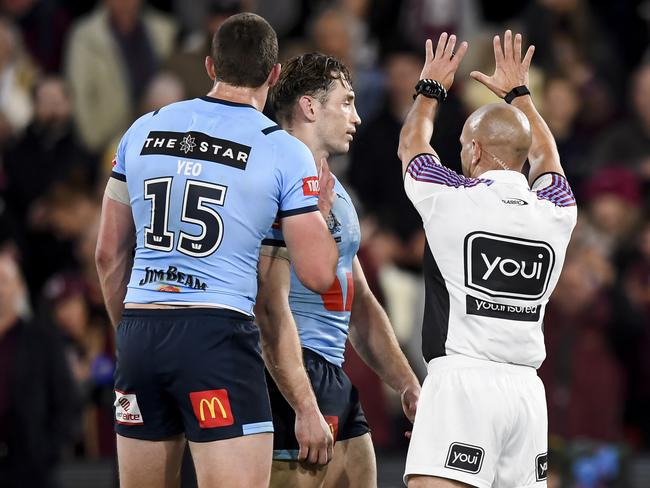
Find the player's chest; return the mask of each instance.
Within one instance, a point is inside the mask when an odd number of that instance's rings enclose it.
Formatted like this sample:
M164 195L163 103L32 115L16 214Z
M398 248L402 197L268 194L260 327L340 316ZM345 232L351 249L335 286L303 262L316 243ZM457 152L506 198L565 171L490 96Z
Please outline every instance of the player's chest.
M337 243L340 254L349 254L354 255L358 250L361 238L360 227L358 217L349 195L345 192L335 188L335 197L331 212L326 221L330 232Z

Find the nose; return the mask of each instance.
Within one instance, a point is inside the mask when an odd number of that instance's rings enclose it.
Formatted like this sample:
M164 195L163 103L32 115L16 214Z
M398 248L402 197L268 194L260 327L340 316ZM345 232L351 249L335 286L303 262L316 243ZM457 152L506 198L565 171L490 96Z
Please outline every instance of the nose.
M361 119L356 109L356 106L354 106L353 109L352 119L352 123L356 126L360 125L361 123Z

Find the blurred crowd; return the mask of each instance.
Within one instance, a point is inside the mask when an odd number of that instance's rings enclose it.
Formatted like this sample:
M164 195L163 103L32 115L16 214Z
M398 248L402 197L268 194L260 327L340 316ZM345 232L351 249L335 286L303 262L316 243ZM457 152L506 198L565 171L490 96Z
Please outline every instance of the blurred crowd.
M425 374L418 343L424 298L421 271L424 238L419 217L403 192L400 163L396 155L400 128L410 105L423 60L424 39L452 31L471 46L448 100L440 107L432 143L446 165L460 171L458 138L467 115L481 104L497 100L483 87L467 78L470 69L492 70L492 35L507 27L523 32L525 41L536 45L530 89L556 139L566 173L579 201L579 219L559 284L547 308L545 326L548 357L540 372L547 390L552 451L556 460L558 487L580 477L572 445L594 444L582 459L609 459L597 446L612 446L616 453L639 453L650 450L650 133L650 1L542 0L491 2L485 0L133 0L0 0L0 486L29 474L35 486L48 487L51 470L60 459L114 458L112 414L113 331L104 309L93 259L101 199L119 136L137 116L175 101L204 95L212 85L203 68L212 34L230 14L251 10L265 17L278 32L282 60L309 50L335 55L350 67L362 123L349 154L333 158L329 165L355 196L362 221L363 240L360 256L372 287L388 311L400 341L415 368ZM350 349L345 367L360 390L377 449L403 449L405 424L398 403Z

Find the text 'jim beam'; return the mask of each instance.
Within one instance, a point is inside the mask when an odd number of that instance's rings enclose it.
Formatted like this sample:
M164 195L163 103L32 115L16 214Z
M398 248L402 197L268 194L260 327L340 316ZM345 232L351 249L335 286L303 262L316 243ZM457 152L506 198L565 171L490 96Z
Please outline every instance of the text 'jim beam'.
M194 131L186 132L158 131L151 131L145 140L140 155L164 155L188 159L188 158L212 162L229 166L239 169L245 170L250 155L251 147L228 140L212 137L206 134Z

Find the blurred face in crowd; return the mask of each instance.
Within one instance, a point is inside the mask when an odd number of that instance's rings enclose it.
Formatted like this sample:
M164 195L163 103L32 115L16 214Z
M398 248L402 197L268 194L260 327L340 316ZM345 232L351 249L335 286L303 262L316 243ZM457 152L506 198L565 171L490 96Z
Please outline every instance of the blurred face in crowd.
M553 304L568 314L573 314L581 312L592 303L595 298L599 288L599 281L590 279L589 271L581 260L574 257L566 259L560 278L552 296Z
M156 76L149 84L143 98L142 107L142 112L145 113L159 109L164 106L177 102L183 99L185 95L183 86L179 80L173 74L161 73Z
M342 3L345 10L349 12L356 17L360 18L364 18L366 16L369 6L369 0L343 0Z
M316 100L317 112L315 121L316 125L316 132L320 137L324 149L331 155L347 153L357 127L362 121L357 113L354 102L354 93L350 84L344 77L334 81L327 94L324 103Z
M396 53L391 55L386 64L387 84L387 88L390 99L391 108L400 119L404 119L413 102L412 96L414 92L414 88L419 79L421 68L421 60L413 54L407 53Z
M2 11L9 15L13 17L19 17L24 15L30 11L35 4L36 4L37 0L2 0L0 3L0 7Z
M634 83L633 102L635 111L647 128L650 127L650 66L647 66L640 69L635 76Z
M4 67L14 58L16 47L16 42L15 33L7 20L0 19L0 68Z
M12 258L3 255L0 259L0 320L7 320L15 317L17 313L19 302L23 292L22 282L17 264Z
M543 105L545 119L553 121L554 125L562 125L563 127L571 124L577 115L579 108L579 97L572 83L568 80L559 78L548 80L544 94L544 101Z
M142 6L143 0L105 0L107 9L108 8L110 15L116 18L127 20L131 20L135 19L139 16Z
M56 125L65 123L70 119L72 111L72 104L63 80L56 78L47 78L40 83L36 90L35 97L35 117L36 121L43 125Z
M614 238L619 238L628 235L636 223L638 215L638 209L619 196L609 193L604 193L594 198L589 207L592 222L600 229L608 235Z
M75 294L58 301L53 308L53 316L56 323L67 335L77 341L82 341L85 333L88 322L88 309L83 296L79 294Z
M580 5L580 0L540 0L540 3L552 10L560 14L568 13L574 11Z
M331 10L322 14L315 23L313 31L313 40L317 51L333 56L345 62L349 67L350 63L351 38L344 17L338 12Z

